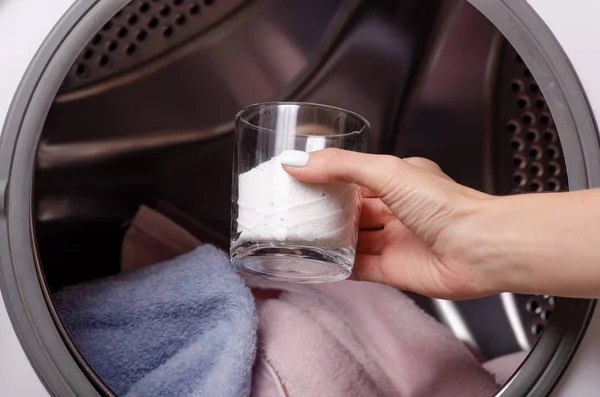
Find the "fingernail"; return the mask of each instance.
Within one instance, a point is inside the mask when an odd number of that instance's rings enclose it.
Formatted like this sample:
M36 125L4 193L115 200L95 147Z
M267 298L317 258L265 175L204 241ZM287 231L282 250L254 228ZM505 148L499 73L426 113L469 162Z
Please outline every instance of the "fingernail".
M297 167L302 167L307 165L309 161L310 156L307 152L295 150L284 150L279 156L279 160L282 165L292 166Z

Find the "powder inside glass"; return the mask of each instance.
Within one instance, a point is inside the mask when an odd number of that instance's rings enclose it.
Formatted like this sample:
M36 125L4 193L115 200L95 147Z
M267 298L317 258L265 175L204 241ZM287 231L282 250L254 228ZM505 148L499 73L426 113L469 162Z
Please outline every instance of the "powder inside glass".
M352 184L313 184L297 181L285 172L278 158L276 157L244 173L239 175L238 198L238 233L240 233L238 243L249 242L282 242L308 244L325 248L340 248L354 245L356 229L359 197L357 187Z

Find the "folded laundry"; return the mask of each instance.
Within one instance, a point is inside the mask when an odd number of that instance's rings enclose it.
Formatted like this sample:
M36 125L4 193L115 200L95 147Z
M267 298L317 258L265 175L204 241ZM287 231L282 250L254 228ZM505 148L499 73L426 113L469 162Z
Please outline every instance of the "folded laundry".
M246 321L252 311L248 307L249 294L235 281L224 295L242 295L242 325L224 321L215 334L209 332L186 346L187 325L204 317L199 309L193 319L185 318L193 303L203 299L192 296L192 302L178 301L178 306L166 311L175 319L168 329L146 331L142 339L121 351L115 338L104 351L105 336L115 324L123 332L151 320L140 313L130 318L126 307L141 301L148 302L143 306L152 314L157 296L176 294L171 288L193 289L191 285L205 286L207 254L224 259L212 246L202 246L201 237L192 235L167 217L148 208L142 208L134 219L123 245L122 268L126 270L138 268L196 249L191 255L196 255L197 273L176 287L170 280L173 276L153 287L153 292L131 289L107 300L114 304L114 314L104 315L106 302L101 305L93 283L56 296L64 322L84 356L109 386L128 390L130 396L228 395L214 384L224 385L228 376L239 376L227 391L241 390L240 396L249 391L248 369L254 360L251 397L356 396L403 396L416 397L491 396L518 365L519 355L498 359L482 367L467 348L444 327L424 312L406 295L392 288L378 284L348 281L324 285L275 284L261 279L245 277L246 284L251 287L258 310L258 353L250 359L246 356L254 347L239 331L246 328L248 337L255 335L255 323ZM171 357L156 370L125 368L117 362L124 356L135 357L162 349L161 339L172 343L164 354ZM217 383L204 382L203 369L194 372L193 367L206 368L201 361L211 354L233 360L229 365L219 359L223 371ZM110 282L116 286L127 285L123 278L146 279L137 275L148 271L159 274L158 270L173 267L179 259L115 277ZM231 370L235 365L234 345L241 349L239 371L237 375ZM212 278L213 286L223 292L224 280ZM230 342L229 337L235 340L228 353L220 350ZM218 339L219 335L228 335L227 343ZM191 390L201 390L206 393L194 394ZM173 370L178 375L170 379ZM102 318L114 320L103 323Z
M210 245L203 245L188 253L162 263L104 279L66 288L53 296L60 318L81 354L101 379L119 396L152 397L192 396L237 397L250 395L252 371L256 355L257 319L253 297L241 278L231 267L226 254Z

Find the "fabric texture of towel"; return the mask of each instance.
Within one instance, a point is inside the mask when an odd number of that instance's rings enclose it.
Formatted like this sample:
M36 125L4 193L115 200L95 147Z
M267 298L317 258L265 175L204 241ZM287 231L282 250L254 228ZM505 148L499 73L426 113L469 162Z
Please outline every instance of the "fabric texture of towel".
M259 305L259 352L273 368L288 396L295 397L322 395L331 396L406 396L415 397L492 396L499 388L492 376L475 359L468 349L443 326L416 306L412 300L397 290L383 285L364 282L345 281L324 285L281 285L285 290L278 299L268 300ZM277 389L259 390L253 385L253 397L280 396ZM255 287L273 287L269 282L251 280Z
M504 355L489 361L483 364L484 368L495 376L496 382L499 384L505 384L516 371L526 358L529 352L517 352L510 354Z
M252 370L256 356L257 316L252 295L239 275L231 268L228 256L213 246L204 245L186 254L162 263L97 281L68 287L54 295L53 299L62 321L83 357L106 384L119 396L140 397L206 396L223 397L249 396L251 389Z

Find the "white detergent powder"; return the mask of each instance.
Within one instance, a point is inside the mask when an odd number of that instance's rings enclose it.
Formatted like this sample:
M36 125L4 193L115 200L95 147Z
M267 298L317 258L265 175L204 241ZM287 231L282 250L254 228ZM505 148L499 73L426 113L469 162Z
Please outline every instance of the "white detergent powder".
M359 211L358 202L358 192L355 185L345 184L311 184L298 181L287 174L276 157L239 176L238 201L238 222L239 242L272 242L305 243L326 248L338 248L354 246L355 230Z

